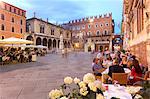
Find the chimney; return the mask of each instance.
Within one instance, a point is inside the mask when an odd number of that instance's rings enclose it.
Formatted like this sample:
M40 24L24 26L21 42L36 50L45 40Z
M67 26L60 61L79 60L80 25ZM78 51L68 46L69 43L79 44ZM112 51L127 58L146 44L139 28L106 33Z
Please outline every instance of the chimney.
M36 16L36 12L32 13L34 14L34 19Z
M47 19L47 24L49 21L47 17Z

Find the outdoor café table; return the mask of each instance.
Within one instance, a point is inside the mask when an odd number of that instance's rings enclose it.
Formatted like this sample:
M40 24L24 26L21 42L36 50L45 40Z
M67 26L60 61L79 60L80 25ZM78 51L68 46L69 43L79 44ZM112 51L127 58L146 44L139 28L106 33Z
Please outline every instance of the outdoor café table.
M109 78L108 74L109 70L109 68L108 68L102 72L102 78L101 78L103 83L105 83L108 78ZM126 68L124 68L125 73L129 73L128 74L132 71L130 69Z
M104 95L105 99L111 99L113 97L121 99L132 99L132 95L126 91L126 87L124 86L109 84L104 84L105 87L106 85L108 89L104 92Z
M130 73L132 71L130 69L126 68L124 68L125 73ZM106 69L106 70L101 73L103 74L108 74L109 70L109 68Z

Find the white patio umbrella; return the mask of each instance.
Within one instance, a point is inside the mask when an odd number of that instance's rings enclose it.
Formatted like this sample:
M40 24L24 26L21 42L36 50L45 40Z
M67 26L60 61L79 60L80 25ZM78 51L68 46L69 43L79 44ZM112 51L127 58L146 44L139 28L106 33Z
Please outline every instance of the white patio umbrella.
M18 38L10 37L12 38L8 38L1 40L0 41L0 45L3 44L32 44L34 42L27 40Z
M24 47L31 48L40 48L43 49L41 48L49 49L45 46L41 45L27 45Z

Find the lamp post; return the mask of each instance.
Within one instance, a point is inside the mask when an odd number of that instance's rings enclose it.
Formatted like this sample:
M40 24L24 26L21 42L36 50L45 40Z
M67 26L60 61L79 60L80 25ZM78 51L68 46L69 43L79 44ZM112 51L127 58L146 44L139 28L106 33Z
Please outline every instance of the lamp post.
M58 49L62 50L64 47L63 39L63 35L61 33L60 35L60 44L59 42L60 46L59 44L60 48Z

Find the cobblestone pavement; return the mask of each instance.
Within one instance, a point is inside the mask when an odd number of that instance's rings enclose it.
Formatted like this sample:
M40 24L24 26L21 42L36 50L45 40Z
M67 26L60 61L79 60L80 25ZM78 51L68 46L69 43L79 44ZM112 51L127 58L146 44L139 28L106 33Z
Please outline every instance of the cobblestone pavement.
M66 58L61 58L63 57L59 54L49 54L43 57L38 57L38 61L36 62L19 64L11 65L0 66L0 99L48 99L48 95L49 91L55 88L58 88L63 82L63 78L66 76L78 77L81 78L85 73L90 72L91 72L91 66L92 60L95 55L94 55L87 53L79 52L81 53L70 53L68 57Z

